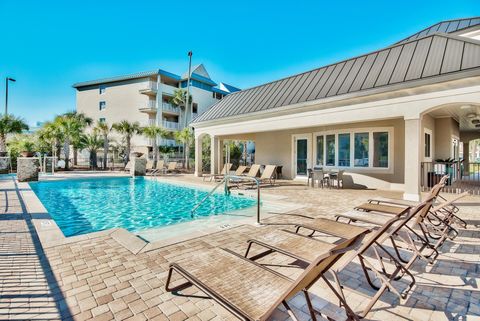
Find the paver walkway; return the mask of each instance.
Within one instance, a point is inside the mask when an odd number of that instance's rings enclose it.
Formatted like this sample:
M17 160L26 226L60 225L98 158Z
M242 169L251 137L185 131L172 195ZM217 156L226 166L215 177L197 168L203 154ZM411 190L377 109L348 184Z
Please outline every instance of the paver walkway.
M183 260L193 252L217 246L225 247L244 254L247 239L265 233L275 227L257 227L246 225L151 251L135 255L120 244L108 234L91 239L42 249L28 215L13 181L0 181L2 213L0 217L0 283L0 320L16 319L119 320L235 320L230 314L211 300L205 299L203 294L192 286L175 295L164 291L168 262ZM469 197L462 208L461 215L469 220L469 230L461 230L458 238L453 241L447 241L437 262L430 267L418 260L414 268L417 284L413 292L405 302L400 302L392 293L386 293L368 316L370 320L480 320L480 291L478 287L480 267L480 229L476 226L480 202L479 197ZM265 193L284 195L291 201L298 202L307 206L305 212L313 215L330 217L336 213L345 211L372 196L378 195L399 197L398 193L375 191L326 190L312 189L301 186L287 186L273 189L265 189ZM347 300L355 310L361 310L371 293L357 264L353 264L340 275L346 286ZM295 262L278 254L260 259L262 263L273 263L280 272L290 276L295 276L302 271ZM327 288L318 282L312 289L315 307L329 309L333 314L342 311L322 299L331 297ZM302 296L296 296L290 303L303 321L309 319L306 304ZM288 320L288 315L279 308L271 320Z

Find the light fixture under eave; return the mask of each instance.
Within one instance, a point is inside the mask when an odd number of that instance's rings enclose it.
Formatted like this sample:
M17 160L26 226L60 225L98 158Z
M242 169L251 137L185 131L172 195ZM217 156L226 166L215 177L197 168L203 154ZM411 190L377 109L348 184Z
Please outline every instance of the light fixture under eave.
M470 113L465 116L468 118L475 118L477 115L474 113Z
M459 108L463 110L471 108L471 106L469 105L463 105Z
M480 119L474 119L470 121L473 123L471 124L480 124Z

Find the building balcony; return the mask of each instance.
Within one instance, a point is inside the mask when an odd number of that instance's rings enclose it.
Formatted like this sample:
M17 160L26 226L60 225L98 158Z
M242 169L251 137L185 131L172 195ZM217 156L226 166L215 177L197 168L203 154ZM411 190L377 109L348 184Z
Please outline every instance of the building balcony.
M163 127L168 130L173 130L175 131L180 129L180 124L177 122L168 121L164 120L162 123Z
M143 94L150 96L156 96L157 92L157 83L153 81L148 81L148 82L141 84L144 86L138 91L142 94Z
M176 106L169 103L163 102L162 105L162 111L165 113L177 115L181 114L180 113L180 108Z
M159 146L164 146L173 147L182 146L178 142L173 139L165 139L161 138L163 139L159 139Z
M157 111L155 101L153 100L149 100L147 103L147 105L139 108L139 111L142 112L149 114L156 114Z

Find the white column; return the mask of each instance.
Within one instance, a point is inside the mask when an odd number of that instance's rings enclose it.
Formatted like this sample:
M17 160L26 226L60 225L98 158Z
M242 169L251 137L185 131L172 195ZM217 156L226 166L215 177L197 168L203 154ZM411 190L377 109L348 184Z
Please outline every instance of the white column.
M405 190L403 196L405 200L420 201L420 178L421 172L420 168L421 156L421 119L405 119L405 171L404 175L405 177Z
M218 169L220 165L221 150L220 145L220 140L216 137L212 135L211 138L211 147L210 145L211 153L211 157L210 161L211 165L211 174L215 174L219 173Z
M203 136L195 136L195 174L193 174L197 177L202 177L203 173L202 151L202 144Z

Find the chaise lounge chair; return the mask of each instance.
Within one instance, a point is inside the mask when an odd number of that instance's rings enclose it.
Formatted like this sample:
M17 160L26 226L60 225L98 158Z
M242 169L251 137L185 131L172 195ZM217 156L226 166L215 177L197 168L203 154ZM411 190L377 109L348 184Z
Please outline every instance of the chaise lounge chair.
M164 169L164 160L158 160L154 169L153 167L151 171L147 171L147 174L154 175L156 175L160 173L163 173Z
M365 317L381 296L387 289L396 294L400 299L404 299L415 283L415 279L411 272L384 247L383 242L388 239L405 225L411 219L429 206L430 199L412 209L408 209L396 216L392 217L381 226L364 238L358 248L347 253L333 265L330 270L333 275L339 292L345 298L338 274L357 257L360 262L361 267L368 283L377 291L362 312L360 317ZM315 232L330 235L344 239L362 231L368 231L365 227L361 227L338 222L323 218L319 218L297 227L297 232L284 231L275 231L254 239L248 240L248 246L245 257L247 257L253 244L264 248L269 252L277 252L303 262L310 263L318 251L322 251L329 243L311 238ZM410 278L408 286L401 293L393 286L393 281L398 281L406 275ZM385 270L381 254L385 255L395 266L395 270L389 273ZM376 269L372 259L365 254L369 250L373 250L382 269ZM381 283L380 287L374 285L368 271L372 272ZM301 227L311 231L309 236L297 234Z
M244 175L245 171L247 170L247 166L241 165L239 165L234 174L236 176L240 176Z
M164 171L167 173L171 173L175 172L178 173L179 171L177 169L177 162L169 162L166 170Z
M311 286L320 278L324 280L335 295L342 303L349 318L353 320L360 320L349 307L344 299L326 278L325 274L335 262L339 260L344 254L357 246L364 233L360 233L350 239L343 240L337 244L326 245L317 255L303 272L303 273L293 280L275 271L261 265L229 250L216 248L191 255L180 263L171 263L166 283L166 290L170 292L181 288L190 283L194 285L241 320L267 320L279 305L283 304L292 319L299 320L286 302L301 291L304 293L312 319L316 320L315 313L320 313L314 309L308 291ZM176 272L189 282L172 288L170 285L173 272Z
M275 184L276 174L276 170L277 166L275 165L266 165L266 166L260 178L259 179L259 183L261 184L266 183L270 183L268 184L273 185Z
M220 173L221 174L204 174L202 177L203 181L208 178L209 178L211 182L213 178L215 180L220 180L224 178L226 174L228 174L229 173L232 166L232 164L230 163L226 163L223 167Z

